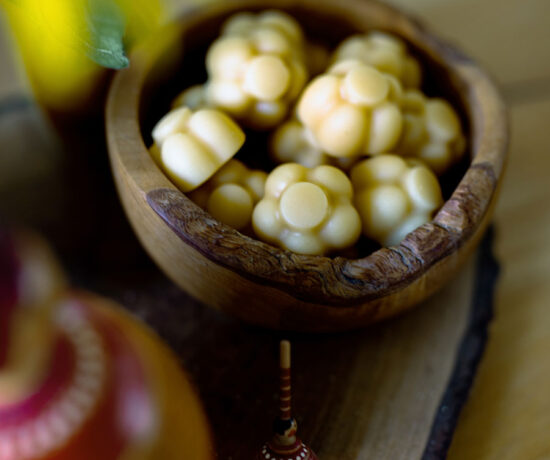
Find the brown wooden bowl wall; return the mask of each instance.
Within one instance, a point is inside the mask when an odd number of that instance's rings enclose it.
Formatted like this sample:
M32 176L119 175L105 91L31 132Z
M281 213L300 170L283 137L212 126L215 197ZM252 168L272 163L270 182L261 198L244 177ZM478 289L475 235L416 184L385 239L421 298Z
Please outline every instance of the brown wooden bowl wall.
M106 119L110 159L119 194L131 224L148 253L173 281L204 303L229 312L249 322L274 328L307 331L331 331L357 328L398 313L422 301L443 285L457 270L478 243L491 218L506 159L508 132L505 107L492 81L472 60L434 36L418 23L387 5L368 0L236 0L193 11L131 55L131 66L116 74L109 94ZM238 10L261 10L269 8L285 9L302 23L307 35L322 39L333 45L351 33L376 28L396 33L405 39L426 69L423 89L430 95L443 95L459 109L469 142L470 157L449 176L448 199L433 220L410 233L400 245L380 249L363 258L304 256L285 251L246 236L214 219L192 202L169 181L153 162L147 150L152 126L168 109L170 101L177 93L190 84L204 81L205 73L196 56L203 56L207 44L215 38L224 19Z

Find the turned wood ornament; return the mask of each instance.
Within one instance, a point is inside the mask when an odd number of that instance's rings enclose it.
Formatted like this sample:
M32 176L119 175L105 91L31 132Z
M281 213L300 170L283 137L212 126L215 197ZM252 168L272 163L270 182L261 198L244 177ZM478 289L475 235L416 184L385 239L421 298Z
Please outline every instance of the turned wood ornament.
M0 460L135 460L147 458L177 459L188 458L207 460L211 458L210 434L205 417L188 381L182 373L175 359L158 339L135 320L108 302L88 294L68 292L62 272L48 248L34 236L4 231L0 228Z
M386 4L371 0L237 0L221 2L195 10L168 28L153 41L145 44L131 56L132 66L117 73L110 88L106 112L106 124L110 159L119 195L128 217L143 246L167 275L189 293L206 304L231 313L249 322L279 329L307 331L331 331L357 328L394 315L423 301L451 279L476 246L491 219L505 165L508 137L505 106L493 82L475 62L434 35L415 20ZM425 93L449 99L460 114L467 139L468 152L463 163L456 168L445 192L446 201L432 221L417 228L396 246L338 257L300 255L280 249L245 235L214 219L174 186L157 166L149 154L150 134L155 122L167 111L171 100L186 87L204 81L204 51L218 35L224 19L239 11L258 11L277 7L294 16L303 27L306 35L333 48L345 37L375 29L389 31L404 39L423 67ZM258 145L256 153L263 153Z
M279 413L273 424L274 433L272 439L264 444L261 449L256 458L258 460L317 460L315 453L308 447L296 436L297 430L297 421L292 417L291 408L291 348L289 341L283 340L280 344L280 366L279 389Z

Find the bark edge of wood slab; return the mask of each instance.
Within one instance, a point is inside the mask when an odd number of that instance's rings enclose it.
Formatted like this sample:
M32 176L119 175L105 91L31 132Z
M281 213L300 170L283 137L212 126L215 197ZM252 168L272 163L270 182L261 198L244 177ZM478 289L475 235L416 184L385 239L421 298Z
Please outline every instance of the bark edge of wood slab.
M489 334L489 327L494 314L493 302L496 284L499 278L500 266L493 253L494 227L490 226L480 245L475 268L476 276L468 322L466 329L458 347L452 373L434 418L427 443L421 460L444 460L447 456L461 411L468 398L480 362L484 353Z
M328 0L238 0L195 10L165 29L163 33L132 53L130 68L117 72L110 89L106 111L106 126L111 165L120 198L135 232L148 253L173 281L202 302L235 315L248 322L277 329L322 332L357 328L394 315L421 302L445 284L455 273L479 242L491 218L505 166L508 141L506 110L494 83L473 61L445 42L434 36L415 20L389 6L374 1L348 0L335 4ZM458 184L434 219L409 234L400 245L377 250L366 257L355 259L300 255L285 251L248 237L214 219L192 202L169 181L151 159L147 149L152 115L159 118L163 111L148 110L164 98L164 112L177 90L167 96L170 86L167 82L170 75L197 73L184 58L186 54L214 37L224 18L239 10L261 10L271 8L285 9L303 23L306 33L316 28L336 35L340 24L347 24L349 34L374 28L387 30L404 37L427 69L428 87L433 84L460 109L469 144L469 162Z

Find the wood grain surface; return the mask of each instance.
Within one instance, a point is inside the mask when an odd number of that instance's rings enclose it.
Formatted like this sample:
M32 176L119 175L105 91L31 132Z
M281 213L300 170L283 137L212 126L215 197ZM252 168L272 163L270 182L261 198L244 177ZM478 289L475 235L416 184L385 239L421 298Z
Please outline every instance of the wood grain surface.
M338 460L370 458L439 460L445 457L460 410L465 400L484 346L491 312L495 270L490 251L491 237L486 238L476 261L472 260L451 284L419 309L400 318L360 332L328 335L282 334L249 326L200 304L181 291L148 262L128 228L124 223L122 210L118 207L118 221L105 221L91 248L84 244L81 232L74 232L72 244L67 245L65 235L53 229L47 235L60 250L74 285L112 297L153 326L178 354L192 377L206 408L214 434L218 458L251 459L259 446L271 436L271 421L277 411L277 344L282 337L290 338L294 343L293 400L302 438L312 445L322 458ZM0 105L0 138L11 144L31 134L34 142L50 145L40 127L43 122L35 107L22 99L11 99ZM34 193L3 198L14 207L29 200L27 207L42 206L45 214L59 206L58 201L48 201L32 187ZM39 149L40 162L47 162L55 148ZM74 215L69 210L57 224L61 226ZM96 195L103 210L109 209L102 195ZM35 180L52 172L37 169ZM33 227L41 224L39 215L34 217ZM121 256L133 253L133 258ZM59 180L59 186L68 184ZM18 216L26 221L24 213Z
M550 170L550 158L547 153L550 137L546 122L550 116L550 49L547 38L550 31L550 2L545 0L391 0L400 6L410 10L443 36L457 43L468 53L488 67L500 82L510 108L512 131L510 162L496 214L497 253L503 269L495 306L495 317L487 349L472 391L458 424L457 431L448 456L449 460L541 460L550 458L550 441L548 434L550 407L550 361L547 356L550 345L548 302L550 295L550 246L547 242L550 225L548 174ZM3 54L0 69L0 91L23 86L12 80L13 67ZM93 255L106 250L103 245L88 257L94 267L116 267L119 277L124 277L121 265L110 260L108 264L97 262ZM136 302L136 293L125 289L119 296L123 301ZM167 337L175 333L176 325L165 325L163 334ZM175 295L173 290L166 291L160 286L157 294ZM193 313L182 328L186 332L189 323L196 319ZM301 423L306 424L309 415L301 411ZM197 372L196 364L186 358L186 362ZM226 398L220 397L227 407L233 404ZM73 280L83 279L81 274L73 273ZM116 242L115 247L125 247L122 239ZM184 345L185 341L174 340L173 345ZM195 314L206 314L207 310L197 309ZM133 253L129 250L123 257L130 259ZM173 303L181 302L180 297L174 297ZM0 176L7 171L0 167ZM208 314L219 315L208 309ZM270 431L266 421L265 430Z
M494 271L485 271L492 278L483 281L481 290L475 289L481 271L488 268L471 259L459 276L429 302L404 316L360 332L328 335L281 334L249 326L195 303L162 279L142 284L139 289L129 289L125 296L115 284L104 281L100 290L118 299L155 328L180 355L186 368L194 378L213 428L219 459L250 459L262 443L270 437L272 419L277 415L278 340L289 337L293 344L293 412L297 416L300 437L312 447L320 458L329 460L382 459L411 459L442 460L445 456L459 412L468 392L483 347L491 312L491 288L494 282ZM491 265L490 254L480 254L478 262Z
M498 258L504 262L496 303L496 318L490 332L491 339L469 402L462 416L449 456L451 460L471 459L528 460L541 460L550 458L550 362L548 358L550 347L549 309L550 289L550 246L547 241L550 234L550 188L548 181L550 170L550 158L547 153L549 140L547 120L550 116L550 98L539 101L527 100L515 106L512 112L513 135L508 179L504 182L502 201L497 211L498 236L496 245Z

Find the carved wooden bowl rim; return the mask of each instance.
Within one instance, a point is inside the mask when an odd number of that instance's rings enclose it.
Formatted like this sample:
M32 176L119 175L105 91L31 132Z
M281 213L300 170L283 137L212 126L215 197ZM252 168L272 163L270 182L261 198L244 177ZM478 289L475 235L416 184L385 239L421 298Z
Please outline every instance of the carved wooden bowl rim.
M501 179L506 158L508 135L506 110L497 89L489 76L473 61L455 48L431 33L415 20L390 6L370 0L350 0L334 3L329 0L269 0L243 0L215 5L190 13L155 43L146 44L133 53L130 67L116 73L109 95L106 116L107 130L111 160L120 162L150 205L185 244L190 245L212 261L258 283L277 287L302 300L332 305L350 305L386 296L410 284L438 262L447 257L466 243L479 227L491 206ZM384 21L383 27L398 33L447 70L462 100L470 125L471 164L457 187L433 220L412 232L398 245L380 249L361 259L302 255L283 250L247 236L214 219L190 200L169 181L151 159L143 139L140 126L140 97L145 83L158 57L188 26L216 16L245 8L261 9L293 7L297 5L334 12L352 12L359 20L369 14Z

